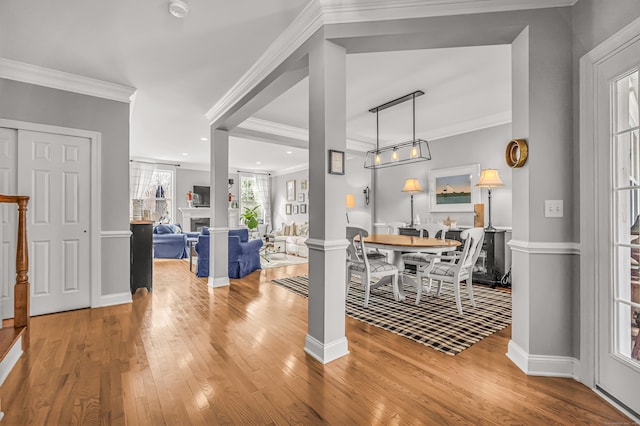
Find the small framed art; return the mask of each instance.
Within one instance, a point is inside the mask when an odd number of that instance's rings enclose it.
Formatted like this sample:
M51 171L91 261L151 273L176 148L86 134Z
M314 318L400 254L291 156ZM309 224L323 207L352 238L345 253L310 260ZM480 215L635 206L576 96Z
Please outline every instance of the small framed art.
M306 214L307 212L307 204L301 204L300 207L300 213L302 214Z
M285 214L287 215L291 215L292 213L292 204L286 204L285 207Z
M303 193L298 193L297 197L297 201L300 202L304 202L305 200L305 194Z
M293 205L293 214L298 214L299 212L299 208L297 204L295 205Z
M344 162L344 152L335 150L329 150L329 173L334 174L345 175Z
M286 181L286 201L296 201L296 181L294 180L290 180Z

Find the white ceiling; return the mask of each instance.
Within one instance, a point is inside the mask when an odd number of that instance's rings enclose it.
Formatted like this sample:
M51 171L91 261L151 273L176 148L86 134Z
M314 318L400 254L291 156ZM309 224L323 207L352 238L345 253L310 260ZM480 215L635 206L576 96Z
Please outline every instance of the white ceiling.
M130 155L134 157L181 163L185 167L208 167L209 143L200 139L209 135L208 123L204 115L246 71L306 5L307 0L186 0L191 12L183 21L168 14L168 0L148 0L141 2L124 0L98 1L74 0L5 0L0 3L0 57L138 88L132 114ZM347 100L348 138L375 143L375 117L367 109L419 89L427 93L416 100L417 137L431 139L510 121L510 46L479 47L349 55L347 59ZM230 167L244 170L282 170L297 166L306 160L307 154L303 149L232 138L230 150ZM306 129L308 110L307 80L303 80L278 99L257 113L256 118ZM409 139L411 135L411 115L410 102L379 113L381 144Z

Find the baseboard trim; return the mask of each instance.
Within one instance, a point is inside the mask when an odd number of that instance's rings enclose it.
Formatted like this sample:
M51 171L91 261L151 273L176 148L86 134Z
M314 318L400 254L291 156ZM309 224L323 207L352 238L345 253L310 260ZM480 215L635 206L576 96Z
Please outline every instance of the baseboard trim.
M20 336L14 343L13 347L10 349L5 357L0 363L0 385L2 385L9 374L19 359L23 352L22 349L22 336Z
M532 355L528 353L512 340L510 340L508 346L508 351L506 355L511 361L527 375L536 376L559 377L572 378L577 380L575 373L578 361L574 358L570 357L539 355Z
M344 337L328 344L324 344L310 335L306 335L304 351L321 363L326 364L336 359L349 354L347 337Z
M99 306L96 307L104 307L132 303L132 296L130 292L124 292L120 293L113 294L100 296Z
M208 286L214 288L216 288L230 285L229 277L225 277L215 278L209 275L208 280Z

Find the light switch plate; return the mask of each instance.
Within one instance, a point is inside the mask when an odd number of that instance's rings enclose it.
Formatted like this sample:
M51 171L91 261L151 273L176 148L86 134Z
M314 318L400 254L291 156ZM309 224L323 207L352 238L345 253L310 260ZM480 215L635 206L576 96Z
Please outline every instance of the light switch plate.
M554 218L559 218L563 217L563 200L545 200L545 217Z

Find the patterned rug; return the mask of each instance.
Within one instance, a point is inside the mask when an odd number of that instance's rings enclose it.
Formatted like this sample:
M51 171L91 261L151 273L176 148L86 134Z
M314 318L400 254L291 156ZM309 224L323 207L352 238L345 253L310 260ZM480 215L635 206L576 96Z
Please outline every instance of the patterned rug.
M460 316L457 311L452 285L443 285L441 296L435 297L435 284L430 294L426 295L424 291L419 307L415 305L415 289L405 286L406 301L400 302L395 301L390 286L384 286L371 291L368 308L363 308L364 292L358 283L353 280L346 303L346 315L353 318L410 339L450 355L455 355L486 337L502 329L511 323L511 293L477 285L473 287L476 308L472 307L468 299L465 284L461 286L464 315ZM308 290L308 276L272 280L271 282L307 298Z

